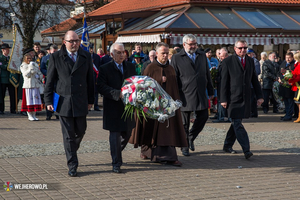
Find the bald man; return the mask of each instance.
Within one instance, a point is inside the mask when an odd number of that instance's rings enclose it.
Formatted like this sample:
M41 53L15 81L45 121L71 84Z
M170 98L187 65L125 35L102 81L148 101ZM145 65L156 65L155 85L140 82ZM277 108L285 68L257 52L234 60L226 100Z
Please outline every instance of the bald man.
M63 44L61 50L50 55L48 70L46 87L44 92L45 98L45 102L49 111L54 111L53 92L56 92L59 96L59 98L56 109L57 114L60 120L62 130L64 147L67 159L67 163L69 170L68 175L72 177L77 176L78 161L77 152L86 130L87 123L86 118L88 111L92 106L94 102L94 89L93 66L91 56L89 52L83 50L80 46L80 41L78 35L73 31L68 31L65 35Z

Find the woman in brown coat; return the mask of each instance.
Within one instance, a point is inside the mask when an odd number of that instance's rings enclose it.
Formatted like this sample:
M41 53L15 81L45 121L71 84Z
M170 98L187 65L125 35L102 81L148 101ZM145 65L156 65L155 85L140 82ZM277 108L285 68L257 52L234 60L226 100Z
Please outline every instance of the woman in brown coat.
M163 123L161 123L156 120L148 119L138 123L138 119L136 125L132 132L132 135L129 142L133 144L136 148L143 145L142 153L148 154L144 149L148 149L148 153L151 151L151 160L155 162L160 162L170 164L176 166L181 166L182 164L178 159L175 147L187 147L187 143L184 129L182 124L182 120L179 108L176 112L175 116L170 118ZM168 58L169 48L167 44L163 43L159 43L156 48L156 53L157 57L144 71L143 75L151 77L156 80L169 95L175 100L180 99L178 88L176 80L176 76L175 71L171 65L169 65Z

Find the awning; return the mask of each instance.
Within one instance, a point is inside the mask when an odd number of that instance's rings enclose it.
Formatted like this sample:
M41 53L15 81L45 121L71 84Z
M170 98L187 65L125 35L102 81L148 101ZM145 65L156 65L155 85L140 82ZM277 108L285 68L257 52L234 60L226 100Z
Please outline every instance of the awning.
M273 38L273 41L274 45L283 44L300 44L300 38Z
M200 35L195 35L197 39L197 43L200 44L205 45L209 45L228 44L235 44L236 41L240 39L241 39L245 40L248 44L255 45L271 45L271 38L269 37L259 37L253 36L239 35L232 37L233 36L229 37L219 36L220 37L212 36L210 37L199 34ZM170 34L170 43L173 44L182 44L182 39L183 41L184 34L180 35L174 35Z
M125 43L156 43L161 42L161 38L159 34L155 35L148 35L132 36L119 36L116 41L116 42Z

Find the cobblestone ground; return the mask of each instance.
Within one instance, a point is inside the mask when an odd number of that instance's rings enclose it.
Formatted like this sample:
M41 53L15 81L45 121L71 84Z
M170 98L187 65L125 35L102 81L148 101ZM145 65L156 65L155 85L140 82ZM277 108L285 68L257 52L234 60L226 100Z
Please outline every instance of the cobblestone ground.
M45 120L46 116L45 111L38 114L39 122L29 122L25 116L7 113L0 116L0 180L3 184L9 182L16 184L47 184L48 190L18 190L14 189L10 191L0 190L0 199L137 199L252 199L300 199L300 124L289 122L282 122L279 118L284 114L264 114L260 112L259 118L244 119L244 125L249 134L253 156L249 160L245 159L238 143L233 147L239 154L227 154L222 151L222 145L230 123L214 123L209 119L204 129L195 142L196 149L189 158L181 155L180 149L177 149L179 160L184 163L182 167L177 167L152 163L148 160L143 160L139 158L140 149L134 149L130 143L123 152L123 174L112 174L111 160L108 141L108 132L102 129L102 112L90 111L88 118L88 128L79 152L79 160L78 177L71 178L67 174L66 158L65 158L59 121L54 119L49 121ZM7 105L5 111L9 110Z

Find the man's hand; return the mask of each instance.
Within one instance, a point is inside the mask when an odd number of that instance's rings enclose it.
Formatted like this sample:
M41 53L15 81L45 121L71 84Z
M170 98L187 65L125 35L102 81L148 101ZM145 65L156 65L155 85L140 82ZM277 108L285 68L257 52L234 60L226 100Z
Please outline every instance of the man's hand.
M53 105L47 105L47 109L50 111L53 111L54 110Z
M227 102L222 102L221 105L223 108L227 108Z
M92 110L91 109L93 105L94 104L88 104L88 110Z
M208 99L212 100L214 97L214 95L208 97L210 98Z
M118 97L123 98L123 96L122 92L120 92L120 96Z
M166 76L162 76L162 81L163 83L166 82L167 79Z
M264 101L264 99L258 99L257 101L257 105L260 106Z

